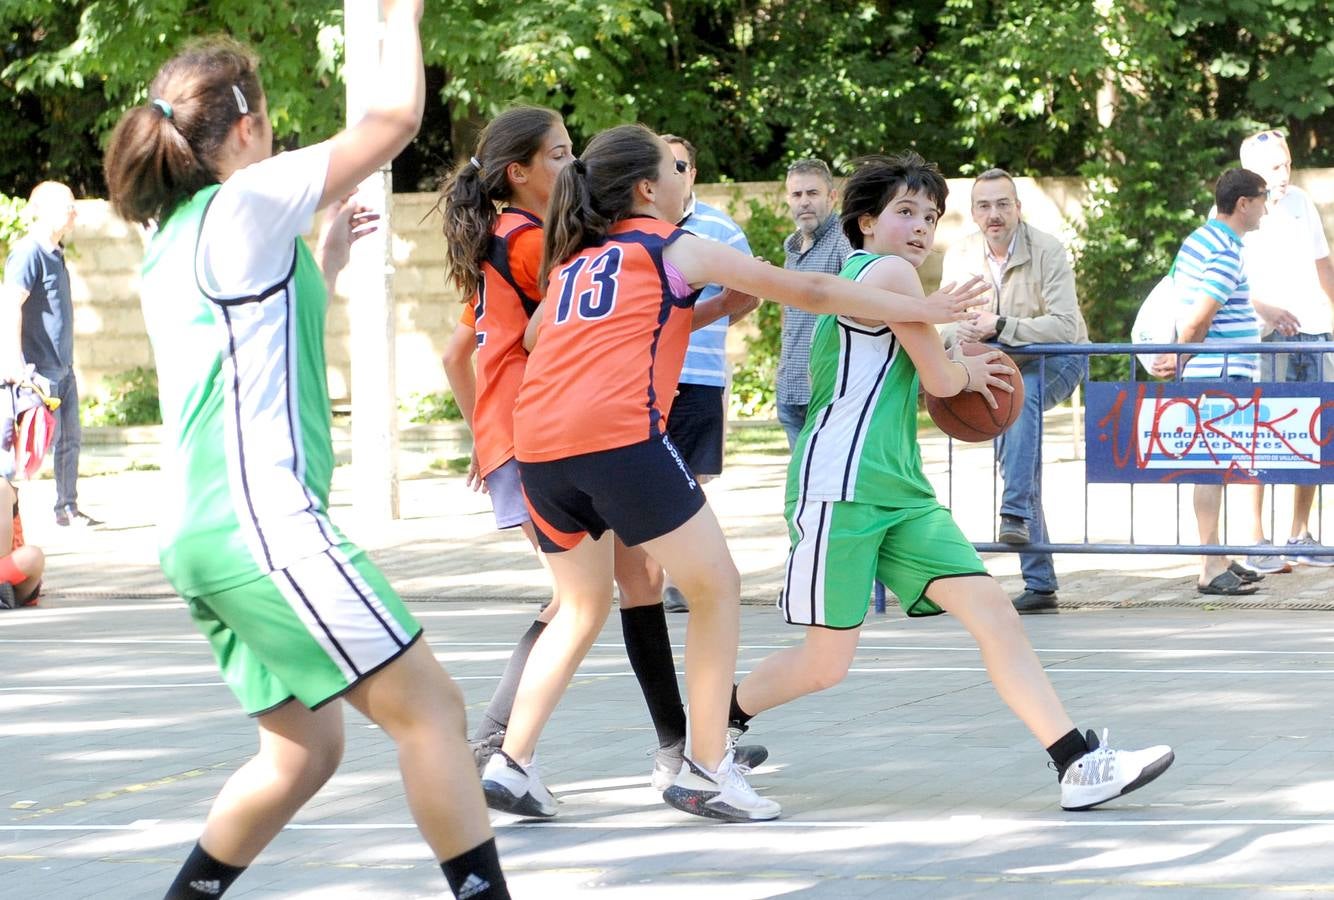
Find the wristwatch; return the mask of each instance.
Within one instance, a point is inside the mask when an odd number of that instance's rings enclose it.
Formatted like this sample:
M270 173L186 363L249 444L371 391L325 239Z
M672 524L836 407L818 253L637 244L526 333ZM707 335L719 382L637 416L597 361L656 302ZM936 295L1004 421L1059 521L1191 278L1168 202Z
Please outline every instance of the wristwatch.
M999 340L1007 322L1007 317L998 315L995 326L995 335Z

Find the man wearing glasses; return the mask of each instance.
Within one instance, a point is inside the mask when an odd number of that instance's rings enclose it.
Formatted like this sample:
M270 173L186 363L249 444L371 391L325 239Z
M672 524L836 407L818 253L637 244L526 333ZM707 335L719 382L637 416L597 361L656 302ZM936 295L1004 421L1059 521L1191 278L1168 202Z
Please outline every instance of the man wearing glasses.
M853 250L841 227L836 210L837 193L829 166L820 159L804 159L789 165L785 182L785 198L797 229L784 243L786 269L838 275ZM810 399L809 354L816 315L788 306L782 306L781 347L777 375L777 415L792 449L804 424Z
M1267 212L1257 230L1243 237L1243 260L1256 307L1276 307L1296 316L1298 332L1288 336L1277 330L1263 338L1267 341L1329 341L1334 328L1334 266L1318 210L1307 193L1291 183L1291 156L1283 133L1271 129L1249 137L1241 144L1240 159L1243 167L1263 177L1267 191ZM1290 536L1279 555L1248 556L1244 566L1260 573L1289 572L1292 564L1334 567L1334 557L1314 555L1310 551L1324 549L1312 536L1308 527L1317 486L1294 484ZM1334 373L1326 353L1262 354L1260 362L1260 380L1267 382L1328 382ZM1254 544L1270 544L1263 534L1263 485L1251 489L1253 496Z
M998 540L1016 546L1048 539L1040 494L1042 412L1069 398L1085 375L1087 362L1084 356L1027 356L1008 349L1034 343L1088 343L1088 331L1078 307L1073 273L1064 247L1057 238L1021 221L1021 206L1012 176L997 167L980 174L972 187L971 214L979 229L948 249L943 265L942 283L961 282L977 274L993 284L990 302L972 319L944 329L945 340L1000 342L1020 366L1025 389L1024 405L1016 422L995 442L1003 483ZM1012 600L1020 613L1052 612L1057 608L1057 581L1051 553L1020 553L1025 590Z

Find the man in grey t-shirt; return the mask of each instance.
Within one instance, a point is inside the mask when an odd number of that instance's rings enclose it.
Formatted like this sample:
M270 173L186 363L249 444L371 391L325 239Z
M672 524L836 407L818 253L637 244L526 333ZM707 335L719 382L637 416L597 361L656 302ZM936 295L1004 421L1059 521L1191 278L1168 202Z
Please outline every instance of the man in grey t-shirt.
M69 275L65 265L63 241L73 231L76 215L75 199L67 186L56 182L44 182L33 189L27 210L31 223L28 234L13 245L5 262L3 289L0 294L0 378L20 378L29 366L50 382L52 395L62 401L56 415L54 442L54 465L56 488L55 518L58 525L88 525L101 524L77 509L77 480L81 435L78 392L73 367L73 314Z
M852 252L851 245L841 229L835 207L837 195L829 167L819 158L796 161L789 167L785 183L785 199L798 230L785 241L785 268L837 275ZM817 315L785 305L782 309L781 349L777 375L777 413L791 449L804 423L810 399L809 361L810 343Z

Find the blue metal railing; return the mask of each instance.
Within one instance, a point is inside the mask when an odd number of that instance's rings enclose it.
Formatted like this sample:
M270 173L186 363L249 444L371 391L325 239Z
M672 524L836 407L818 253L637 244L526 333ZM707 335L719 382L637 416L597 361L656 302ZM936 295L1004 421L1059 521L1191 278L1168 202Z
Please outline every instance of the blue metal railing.
M1151 381L1142 377L1135 356L1141 354L1188 353L1221 356L1225 364L1229 357L1240 354L1321 353L1334 352L1334 341L1267 341L1250 343L1133 344L1129 343L1073 344L1035 344L1018 347L1002 346L1008 352L1040 357L1039 398L1040 406L1045 375L1045 358L1051 356L1081 356L1086 357L1126 355L1129 366L1129 382ZM1271 545L1252 545L1146 544L1134 542L1134 484L1130 484L1130 517L1128 541L1124 543L1091 543L1088 538L1089 524L1088 479L1084 480L1084 541L1079 543L1045 541L1026 544L1011 544L994 541L973 543L978 552L1008 552L1128 554L1136 553L1200 555L1270 555L1282 549ZM948 505L953 506L953 439L950 438L948 454ZM1319 548L1302 549L1303 555L1320 556L1334 555L1334 548ZM1037 451L1041 459L1044 425L1039 417ZM1038 469L1037 496L1040 503L1042 491L1041 467ZM996 519L995 489L993 485L993 523ZM1318 518L1323 497L1321 491L1316 506ZM1200 380L1191 382L1203 387L1211 382ZM993 479L998 469L993 462ZM1174 380L1180 380L1180 368ZM1329 478L1334 483L1334 472ZM1273 524L1271 508L1271 534Z

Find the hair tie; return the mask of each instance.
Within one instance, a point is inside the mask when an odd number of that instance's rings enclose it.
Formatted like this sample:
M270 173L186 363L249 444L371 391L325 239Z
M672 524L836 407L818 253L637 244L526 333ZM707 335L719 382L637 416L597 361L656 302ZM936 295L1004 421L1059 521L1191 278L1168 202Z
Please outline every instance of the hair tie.
M231 87L238 109L240 115L245 115L249 113L249 107L245 97L238 85L234 84Z
M581 158L574 158L572 165L573 169L580 175L586 175L587 171L586 163Z
M164 118L169 120L173 119L173 109L170 103L160 98L156 98L151 101L151 105L158 109Z
M471 156L469 160L470 165L476 170L480 173L482 169L482 165L475 156Z

